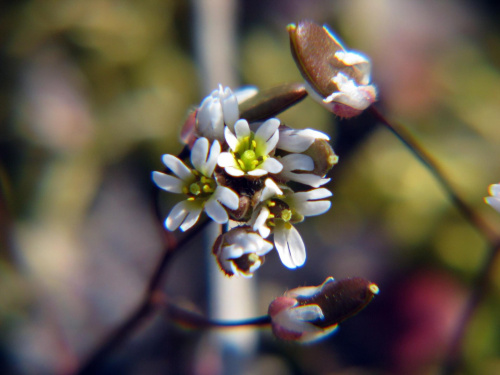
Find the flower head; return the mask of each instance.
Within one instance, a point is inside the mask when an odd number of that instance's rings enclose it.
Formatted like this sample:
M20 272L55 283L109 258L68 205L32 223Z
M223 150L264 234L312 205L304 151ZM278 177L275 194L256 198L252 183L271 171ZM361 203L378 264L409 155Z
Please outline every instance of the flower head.
M292 340L302 342L311 342L323 338L337 330L339 323L356 314L364 308L379 291L378 287L373 283L358 277L336 281L329 276L319 287L303 287L289 290L281 297L276 298L270 305L268 312L271 319L272 330L275 336L284 340Z
M264 255L268 253L273 247L272 243L265 240L257 233L253 232L251 228L247 226L236 227L218 237L213 247L213 253L216 257L219 264L224 273L229 276L238 275L245 277L252 277L254 273L264 261Z
M312 22L303 21L296 25L291 23L288 27L290 38L292 54L300 71L306 82L306 87L310 95L329 110L341 117L352 117L359 114L376 100L377 93L374 85L370 84L371 78L371 64L368 58L360 53L346 50L342 44L326 25L322 27Z
M322 188L304 192L295 193L286 189L284 194L272 180L266 180L266 187L261 197L262 202L254 212L253 216L250 222L254 230L257 231L265 238L272 232L274 235L274 243L282 262L286 267L291 269L299 267L305 263L306 257L306 251L304 243L299 233L293 224L303 221L305 216L313 216L321 214L327 211L330 207L331 203L324 199L332 195L329 190ZM270 189L266 193L266 188ZM276 185L273 189L273 184Z
M230 152L222 152L218 159L218 165L225 169L226 173L234 177L250 176L257 177L263 176L269 173L279 173L283 167L280 162L269 154L275 149L279 139L278 126L279 128L280 120L272 118L261 124L255 133L251 131L248 122L243 119L238 120L234 125L235 135L227 126L225 129L225 139L230 148Z
M237 194L227 187L219 186L213 177L217 159L220 153L220 144L215 140L209 149L209 141L205 138L200 138L194 143L191 153L191 163L195 169L190 169L177 157L168 154L163 156L162 161L171 171L173 175L153 171L152 177L157 186L169 192L187 195L187 199L175 205L165 221L165 227L171 231L179 228L185 232L197 222L202 210L217 223L227 223L228 215L224 206L232 210L238 208L239 199Z
M239 117L239 113L237 97L233 93L230 88L219 85L219 88L215 90L203 100L196 114L196 128L198 136L207 138L210 140L217 140L221 142L224 140L224 126L232 127Z
M490 196L484 198L485 202L486 203L493 207L493 208L499 212L500 212L500 184L492 184L489 186L489 190Z

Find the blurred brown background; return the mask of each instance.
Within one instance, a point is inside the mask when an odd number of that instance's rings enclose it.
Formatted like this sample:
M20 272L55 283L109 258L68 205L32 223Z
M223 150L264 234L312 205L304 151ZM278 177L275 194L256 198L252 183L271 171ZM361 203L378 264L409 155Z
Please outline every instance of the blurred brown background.
M148 278L163 248L160 225L154 213L151 171L161 169L160 155L180 152L178 134L188 110L210 92L204 89L194 42L197 32L194 2L170 0L35 0L3 2L0 6L0 251L0 374L70 374L139 301ZM344 324L336 335L317 345L303 347L280 343L263 328L252 365L240 372L247 374L434 374L439 367L439 361L464 299L485 255L486 243L458 214L432 177L391 134L377 126L368 114L340 122L308 98L280 117L291 126L316 128L329 133L341 162L331 171L332 209L326 214L297 225L306 243L308 259L303 268L293 271L283 268L275 251L271 252L256 278L259 314L265 314L270 300L290 287L319 284L327 277L363 276L379 284L381 293L364 312ZM350 48L365 52L373 61L373 78L380 91L379 107L392 119L405 124L442 165L467 200L500 230L500 215L482 202L489 184L500 181L500 12L497 2L392 0L234 1L235 15L219 14L221 23L234 16L234 67L240 82L264 88L301 79L290 54L286 24L305 18L330 25ZM159 315L116 352L99 374L214 374L213 359L199 355L205 333L181 329ZM496 269L493 289L477 312L466 334L464 374L500 374L500 267ZM213 262L198 238L180 253L170 268L165 288L168 294L206 311L207 262ZM166 206L172 205L177 198L168 196Z

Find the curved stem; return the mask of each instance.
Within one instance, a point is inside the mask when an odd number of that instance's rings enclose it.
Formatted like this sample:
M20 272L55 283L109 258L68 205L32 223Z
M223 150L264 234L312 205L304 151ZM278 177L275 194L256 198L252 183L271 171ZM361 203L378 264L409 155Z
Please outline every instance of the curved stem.
M267 315L243 320L227 321L216 320L208 319L202 315L182 308L172 303L166 302L165 309L166 307L166 312L169 318L174 321L181 324L196 328L229 328L249 326L265 326L270 324L272 319Z
M496 232L488 225L484 219L475 212L458 193L446 176L444 172L438 164L432 157L413 137L406 128L398 124L389 122L375 106L371 106L369 110L374 117L379 121L390 131L404 144L409 148L412 152L430 171L439 183L452 202L464 217L475 228L487 239L490 244L494 244L498 238Z
M467 327L474 313L486 294L489 287L490 276L493 271L495 262L497 257L500 252L500 237L466 202L459 194L448 179L443 171L437 163L431 156L412 136L405 128L397 124L389 122L376 107L370 106L370 113L395 135L401 142L405 144L422 163L427 167L439 183L452 202L468 222L487 240L490 245L488 254L481 267L473 284L471 293L467 301L455 331L451 338L450 345L443 362L442 375L450 375L456 373L461 364L462 346Z
M148 318L157 310L158 306L157 292L159 292L165 271L173 256L177 249L185 245L200 232L201 232L210 221L205 220L191 230L189 234L184 236L181 240L177 241L171 232L165 232L166 237L167 246L155 270L150 279L141 303L117 329L109 335L109 336L96 350L79 369L76 374L80 375L87 374L93 374L103 361L109 355L122 343L127 339L129 335L133 332Z

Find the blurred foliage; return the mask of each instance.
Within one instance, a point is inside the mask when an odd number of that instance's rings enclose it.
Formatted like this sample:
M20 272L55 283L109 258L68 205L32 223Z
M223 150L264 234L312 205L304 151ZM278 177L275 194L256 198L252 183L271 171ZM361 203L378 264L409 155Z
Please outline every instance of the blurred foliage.
M110 329L118 324L137 303L162 248L161 228L151 206L153 200L150 172L161 168L160 155L179 152L178 131L189 109L208 93L201 92L193 45L192 3L179 0L31 0L4 2L0 18L1 62L0 83L0 226L0 367L2 374L70 373ZM293 272L283 268L274 252L259 272L260 311L264 312L269 301L289 287L320 284L327 275L337 278L360 275L380 285L381 293L368 309L341 328L337 335L316 346L304 348L279 344L265 330L255 366L260 372L338 374L384 373L433 374L439 364L435 354L443 352L453 324L487 252L485 240L461 218L432 177L393 136L366 115L345 122L335 119L309 98L281 116L292 127L312 127L329 133L341 159L331 174L332 208L328 214L298 226L308 248L308 261L302 269ZM301 79L289 52L286 24L304 18L330 24L351 48L361 50L373 59L375 81L380 91L380 104L388 117L406 125L422 144L437 159L467 201L500 230L500 216L482 202L489 184L498 182L500 174L500 90L498 9L483 3L417 1L319 0L309 1L239 1L238 69L242 83L266 87ZM116 373L187 373L196 359L201 333L183 331L163 321L156 321L117 357ZM497 265L491 293L474 318L466 338L466 374L500 373L500 273ZM199 242L177 258L166 287L171 294L191 301L201 309L205 306L205 259ZM167 197L166 206L171 206L176 198Z

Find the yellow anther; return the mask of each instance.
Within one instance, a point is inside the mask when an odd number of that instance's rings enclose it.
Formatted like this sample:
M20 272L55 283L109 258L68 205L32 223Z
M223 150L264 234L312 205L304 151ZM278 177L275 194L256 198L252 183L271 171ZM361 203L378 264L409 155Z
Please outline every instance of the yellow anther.
M268 203L268 207L272 207L276 206L276 202L272 201L271 201L269 202Z
M207 184L203 185L203 189L202 187L203 192L208 193L214 192L213 191L213 190L209 184Z
M254 150L257 146L257 144L255 140L252 140L251 142L251 146Z

